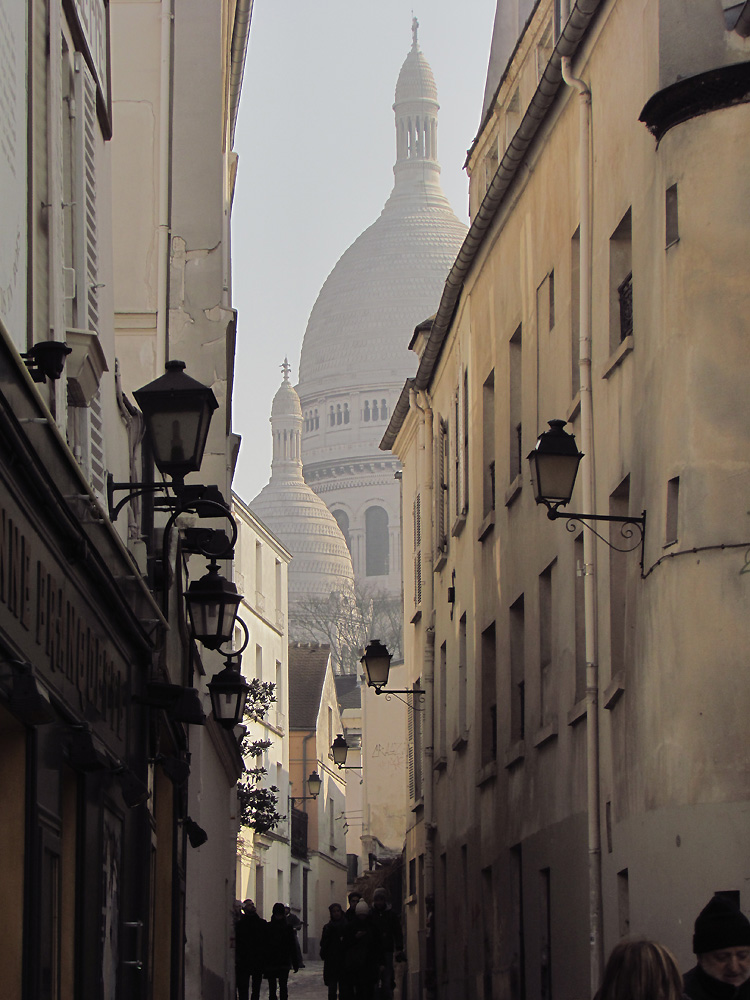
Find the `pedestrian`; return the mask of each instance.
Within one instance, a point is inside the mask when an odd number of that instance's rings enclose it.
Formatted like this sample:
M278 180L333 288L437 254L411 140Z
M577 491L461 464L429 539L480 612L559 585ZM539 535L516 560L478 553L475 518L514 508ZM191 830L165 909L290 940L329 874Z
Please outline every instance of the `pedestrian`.
M259 1000L263 976L263 971L267 922L260 917L252 899L246 899L242 904L240 914L235 924L235 963L238 1000L248 1000L251 981L252 985L251 1000Z
M299 968L305 968L300 943L299 944L298 932L303 926L302 922L296 914L292 913L290 906L285 906L285 914L287 922L294 932L295 946Z
M265 961L264 973L269 985L269 1000L277 1000L277 983L279 993L278 1000L288 1000L288 979L290 968L296 973L299 967L294 940L294 932L287 922L284 904L279 901L273 905L271 919L268 923L266 936Z
M373 1000L376 983L378 980L383 962L383 952L379 935L371 919L369 906L363 898L356 903L354 919L349 922L344 934L344 981L346 993L351 1000Z
M376 994L379 1000L391 1000L394 990L394 955L398 961L403 961L403 934L400 919L389 904L386 888L379 887L374 891L371 915L372 923L378 932L383 953L382 973L379 978Z
M697 965L684 975L684 991L691 1000L750 1000L750 922L731 897L717 892L699 914L694 924L693 951L697 958Z
M647 940L621 941L614 947L607 962L601 987L593 1000L683 1000L682 979L677 963L671 952L661 944Z
M356 891L353 891L348 894L348 901L349 905L344 916L350 921L354 921L356 906L362 897L360 893Z
M323 973L324 983L328 988L328 1000L337 1000L337 990L339 1000L347 1000L347 992L344 977L344 935L349 923L340 904L332 903L329 907L330 920L322 929L320 944L320 957L324 963Z

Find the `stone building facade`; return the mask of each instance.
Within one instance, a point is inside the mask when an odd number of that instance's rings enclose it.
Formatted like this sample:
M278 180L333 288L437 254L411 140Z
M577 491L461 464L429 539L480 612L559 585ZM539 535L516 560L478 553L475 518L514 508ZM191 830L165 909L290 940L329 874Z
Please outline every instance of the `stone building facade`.
M433 320L414 340L420 367L403 389L382 444L403 463L404 506L416 528L404 534L406 661L426 692L426 713L413 719L412 742L419 765L409 777L414 820L407 836L406 863L418 900L406 913L414 993L433 987L440 997L579 998L594 994L607 952L626 933L662 940L690 968L692 921L715 890L731 891L748 912L748 772L745 752L750 689L744 667L748 642L748 397L746 392L748 291L740 263L748 258L748 229L738 207L748 199L748 4L583 0L570 4L499 2L484 121L470 152L472 223ZM584 456L570 510L645 519L645 535L622 539L617 523L595 522L599 538L581 525L550 521L534 501L526 457L551 418L566 419Z

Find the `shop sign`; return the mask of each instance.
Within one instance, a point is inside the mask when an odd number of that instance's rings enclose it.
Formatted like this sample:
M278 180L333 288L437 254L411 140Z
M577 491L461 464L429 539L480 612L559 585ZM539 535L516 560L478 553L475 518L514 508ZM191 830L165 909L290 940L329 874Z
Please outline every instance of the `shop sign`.
M122 658L92 612L92 607L74 587L73 581L61 571L60 565L25 519L8 505L0 505L0 612L4 611L0 623L24 651L24 655L66 701L76 700L89 720L94 713L116 737L123 738L125 718L124 685L125 670Z

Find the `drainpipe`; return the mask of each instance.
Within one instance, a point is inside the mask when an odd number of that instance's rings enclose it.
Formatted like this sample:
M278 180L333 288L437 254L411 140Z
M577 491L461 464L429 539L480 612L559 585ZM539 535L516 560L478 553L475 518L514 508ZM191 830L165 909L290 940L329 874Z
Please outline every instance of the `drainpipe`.
M599 988L603 963L602 895L600 812L600 779L598 693L599 686L598 669L596 553L595 535L584 531L584 587L587 720L587 785L590 962L591 994ZM582 510L595 511L595 477L591 353L591 287L592 283L590 146L591 140L591 92L584 82L572 74L571 58L561 59L562 78L567 85L574 88L579 98L580 280L580 342L579 357L581 449L587 458L582 464Z
M425 918L434 901L434 817L433 794L434 762L433 712L434 694L434 625L435 624L433 566L433 413L429 396L425 391L410 390L410 400L413 407L421 413L419 433L420 469L419 482L424 501L421 505L422 535L422 599L424 628L423 649L422 687L424 691L423 764L424 896L422 902ZM427 937L425 950L424 997L434 996L435 969L433 942ZM425 930L430 933L428 925Z
M169 190L171 145L170 141L172 112L171 97L173 13L171 0L162 0L161 5L160 97L159 106L159 168L158 191L157 270L157 305L155 359L155 377L163 372L168 355L167 341L168 331L168 291L170 223L170 209Z

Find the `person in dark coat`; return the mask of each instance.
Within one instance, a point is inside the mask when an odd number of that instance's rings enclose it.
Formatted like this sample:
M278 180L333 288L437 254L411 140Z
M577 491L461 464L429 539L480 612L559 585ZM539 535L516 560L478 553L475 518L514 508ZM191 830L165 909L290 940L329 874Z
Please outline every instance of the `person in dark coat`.
M750 922L731 897L717 892L695 920L693 950L697 958L697 965L684 975L684 991L691 1000L750 1000Z
M378 980L383 962L383 951L379 935L370 917L370 907L364 899L360 899L355 908L354 920L349 922L344 934L344 979L345 989L350 1000L373 1000L375 987Z
M251 1000L259 1000L263 976L265 945L265 934L268 923L258 915L253 899L246 899L242 905L240 916L235 925L235 961L237 993L239 1000L248 1000L251 980L252 984Z
M277 1000L277 983L279 993L278 1000L288 1000L288 979L290 968L296 973L299 967L296 952L294 931L287 922L284 904L279 901L273 905L271 919L268 923L265 941L265 962L264 973L269 985L269 1000Z
M353 922L355 918L355 912L357 903L361 900L362 897L360 893L356 891L351 891L348 895L349 906L345 913L346 918L351 922Z
M403 960L403 934L400 920L388 902L387 892L385 888L380 887L375 890L373 897L373 904L370 916L373 924L379 934L383 955L382 971L379 980L377 994L379 1000L391 1000L394 989L394 955L399 961Z
M329 906L330 921L323 927L320 942L320 957L324 963L323 973L324 983L328 988L328 1000L337 1000L337 990L339 1000L347 1000L347 992L344 977L344 934L349 924L340 904L334 903Z

